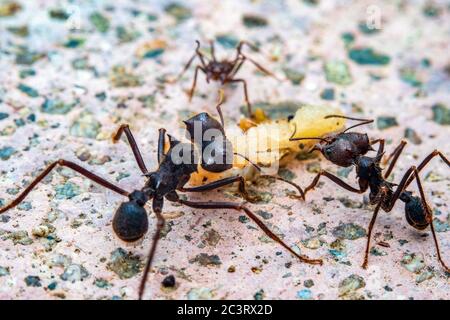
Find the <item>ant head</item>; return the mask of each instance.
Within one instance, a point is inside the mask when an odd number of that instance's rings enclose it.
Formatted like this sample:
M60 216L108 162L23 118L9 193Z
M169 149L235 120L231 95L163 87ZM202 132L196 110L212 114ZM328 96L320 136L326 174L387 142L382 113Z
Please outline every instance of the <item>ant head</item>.
M130 201L122 203L114 215L112 226L115 233L122 240L128 242L132 242L137 240L144 236L148 229L148 219L146 210L144 208L145 203L149 200L148 194L137 190L132 192L129 196Z
M317 150L321 152L326 159L339 166L346 167L350 166L354 164L355 156L358 152L356 146L349 141L345 139L335 138L325 143L320 143L315 146L312 150Z
M406 191L401 194L400 199L405 202L405 216L407 221L410 225L418 230L423 230L428 227L431 219L427 219L427 211L422 202L420 197L415 196L414 197L410 191Z

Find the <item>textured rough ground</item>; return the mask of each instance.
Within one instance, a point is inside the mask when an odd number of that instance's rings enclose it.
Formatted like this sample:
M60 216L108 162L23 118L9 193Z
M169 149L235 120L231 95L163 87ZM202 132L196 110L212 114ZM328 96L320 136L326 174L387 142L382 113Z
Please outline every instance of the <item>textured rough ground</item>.
M180 120L200 110L212 111L218 87L206 84L201 75L196 96L190 105L184 92L190 85L192 70L177 85L163 83L178 73L193 52L194 40L220 39L219 55L234 54L230 47L240 38L259 44L264 54L252 54L280 76L288 76L292 81L279 82L254 72L251 66L244 67L241 74L248 80L251 100L272 103L291 101L341 106L346 114L377 119L377 125L368 128L370 136L387 138L389 151L406 135L409 143L395 171L394 181L436 147L450 156L449 131L450 66L449 53L450 7L447 1L379 1L376 9L369 6L369 18L378 8L381 16L381 28L377 33L365 27L368 6L374 1L180 1L169 7L167 1L91 1L89 5L79 6L47 1L19 1L22 8L0 0L0 202L6 203L43 168L46 162L61 158L73 160L129 190L144 183L126 142L113 145L109 138L120 122L128 122L132 127L149 168L155 168L157 129L163 126L175 135L182 136ZM325 265L321 268L300 263L268 239L250 222L231 211L199 211L165 204L168 226L161 242L147 286L146 298L163 299L194 298L299 299L450 299L449 280L438 262L429 230L418 232L407 225L400 202L390 214L382 213L377 221L369 270L361 269L365 230L372 214L361 196L350 194L327 182L310 194L306 204L290 198L286 186L261 184L257 187L271 201L250 206L290 244L312 257L322 257ZM135 299L140 277L140 270L150 244L150 233L138 244L126 245L112 234L111 218L122 198L65 169L57 169L17 208L0 216L0 299ZM433 208L444 259L449 263L449 174L442 161L434 160L422 175L427 196ZM305 186L320 166L356 182L354 173L338 169L317 158L304 161L294 161L282 172ZM226 121L231 124L238 120L243 99L241 87L227 88ZM227 191L191 196L195 200L239 199ZM176 290L161 289L161 280L168 274L175 274L177 281ZM389 243L388 248L377 245L377 240Z

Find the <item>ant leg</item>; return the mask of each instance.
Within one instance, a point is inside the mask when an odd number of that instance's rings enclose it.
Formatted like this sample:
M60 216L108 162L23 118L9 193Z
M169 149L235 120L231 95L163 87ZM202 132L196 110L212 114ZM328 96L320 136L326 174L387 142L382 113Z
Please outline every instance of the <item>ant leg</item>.
M407 143L404 139L400 143L394 150L387 158L385 161L387 164L390 160L391 162L389 165L389 166L384 175L384 178L387 179L391 173L398 159L404 148ZM392 162L391 160L392 158Z
M197 45L196 49L195 51L191 58L190 58L184 67L182 71L178 76L175 81L179 81L184 74L188 69L194 60L197 55L200 59L203 67L205 67L205 62L203 58L203 56L199 50L200 46L200 42L198 40L196 41Z
M193 96L195 91L197 81L198 71L200 70L204 73L206 73L204 68L200 67L202 66L197 66L195 70L193 84L192 82L192 86L189 92L189 102L191 102Z
M210 44L211 55L213 60L213 61L217 61L215 54L215 50L214 43L211 39Z
M297 189L297 190L300 194L300 198L303 200L305 200L305 194L301 187L295 183L291 181L285 179L278 176L264 175L260 175L260 177L268 177L273 178L277 180L282 181L291 185ZM297 195L296 197L298 197Z
M139 290L139 300L142 300L143 295L145 288L145 286L153 259L160 237L162 229L163 229L165 222L165 220L161 213L161 212L156 210L155 212L154 210L157 220L157 224L155 232L153 236L152 246L151 246L145 268L144 269L142 278L140 283Z
M179 191L186 192L200 192L213 190L224 186L232 184L236 182L240 182L238 186L240 192L244 199L250 202L256 202L256 198L249 195L246 189L245 180L242 176L232 176L234 177L229 177L214 181L210 183L196 187L178 188Z
M313 189L318 184L319 180L322 175L333 181L335 183L341 187L351 192L360 194L365 192L368 188L362 189L357 189L349 185L342 180L336 176L326 171L321 170L316 176L312 182L309 186L305 188L304 193L305 197L307 193L307 192Z
M429 222L436 248L438 259L439 261L446 271L446 272L450 272L450 270L444 262L441 256L438 241L436 236L434 227L433 222L433 215L427 203L425 195L419 175L418 169L414 169L414 176L416 180L419 191L421 198L422 204L426 212L427 218Z
M249 118L250 117L252 117L252 109L248 96L247 84L245 80L243 79L232 79L227 82L233 83L234 82L242 82L243 84L245 100L247 105L247 110Z
M362 268L366 269L368 264L368 259L370 244L371 236L373 228L383 200L383 198L381 197L375 209L371 220L369 226L368 230L366 246L363 264L362 263Z
M247 60L253 64L254 66L262 72L269 76L270 76L280 81L280 79L273 73L262 66L257 62L251 58L241 53L241 55L244 61Z
M162 161L165 155L164 151L165 147L165 137L166 131L164 128L160 128L159 130L158 147L157 155L158 159L158 163L159 165Z
M419 172L436 156L440 156L443 161L450 167L450 162L439 150L435 150L425 158L417 167L417 171ZM414 178L415 177L410 177L408 181L405 186L405 188L408 187Z
M113 143L116 143L120 138L123 132L125 132L127 138L135 158L138 165L143 174L149 173L148 172L148 171L143 160L143 159L136 142L132 134L128 124L122 124L117 131L112 137Z
M58 165L68 167L77 172L81 174L87 178L111 190L124 196L128 196L130 194L128 192L102 178L74 163L66 160L61 159L56 161L51 164L37 177L31 182L29 186L24 189L13 201L4 207L0 208L0 214L1 214L14 207L18 205L32 190L37 184L41 181Z
M305 256L298 254L294 251L275 234L253 213L249 209L242 205L234 203L226 202L195 202L179 199L176 201L189 207L200 209L230 209L243 212L259 226L265 233L265 234L278 243L303 262L310 264L317 264L322 265L322 260L318 259L311 259Z
M224 118L222 113L221 106L223 104L224 100L224 93L223 89L220 89L219 92L219 100L216 106L216 108L220 118L222 127L224 127Z

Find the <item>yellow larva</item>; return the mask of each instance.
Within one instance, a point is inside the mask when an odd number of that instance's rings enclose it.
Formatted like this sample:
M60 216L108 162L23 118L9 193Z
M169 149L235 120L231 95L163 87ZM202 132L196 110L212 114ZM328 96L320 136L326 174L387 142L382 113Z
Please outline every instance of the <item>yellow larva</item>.
M340 109L328 106L301 105L292 119L270 120L261 119L263 120L256 125L251 127L244 131L239 126L228 126L225 130L227 137L232 143L234 152L244 155L252 162L263 168L272 168L272 170L267 170L266 173L271 174L275 174L279 164L299 152L307 151L318 141L315 140L289 141L289 139L295 131L294 137L321 137L342 130L345 124L345 119L333 118L325 119L325 116L333 114L338 115L343 115ZM257 172L251 164L240 156L234 156L233 168L224 172L216 173L206 171L199 166L198 173L192 174L188 184L195 186L218 180L224 178L237 175L241 175L247 179L252 179L256 177ZM258 114L257 110L254 114Z

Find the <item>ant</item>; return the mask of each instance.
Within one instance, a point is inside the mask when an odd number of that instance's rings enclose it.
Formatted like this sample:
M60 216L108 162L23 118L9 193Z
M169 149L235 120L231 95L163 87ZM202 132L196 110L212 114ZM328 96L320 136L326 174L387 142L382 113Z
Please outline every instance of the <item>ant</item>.
M359 188L352 187L333 174L323 170L318 173L310 185L303 190L305 195L317 185L321 176L324 176L348 191L360 194L364 193L369 189L369 200L371 205L375 205L374 213L369 224L367 240L364 259L362 267L367 269L371 235L380 208L389 213L393 208L398 199L405 203L405 216L408 223L417 230L423 230L430 226L436 247L438 259L446 271L450 273L450 270L442 260L433 224L433 215L431 209L426 200L419 173L434 157L439 156L450 168L450 162L440 151L435 150L431 153L417 166L411 166L402 177L399 184L392 183L387 180L406 144L403 139L386 160L386 164L391 161L384 175L380 163L384 153L384 139L369 140L367 134L347 131L353 128L374 122L371 120L354 118L337 115L329 115L324 118L342 118L359 121L359 123L348 128L340 133L323 138L295 138L291 137L290 141L295 141L307 139L321 140L310 152L317 150L322 153L325 158L335 164L344 167L355 166L358 180ZM420 196L415 196L411 191L407 191L408 187L415 178ZM372 145L379 142L379 147L375 157L364 156L367 152L373 150Z
M129 192L71 161L60 159L52 163L41 173L13 200L7 205L0 209L0 214L18 205L32 190L39 183L57 166L68 167L102 186L128 198L128 201L122 202L113 216L112 225L114 233L122 240L126 242L134 242L142 238L147 233L149 224L145 205L151 201L152 209L157 219L156 228L139 288L138 297L142 299L148 274L150 270L161 232L165 224L165 220L162 213L165 200L198 209L230 209L244 213L260 227L266 235L282 246L301 261L313 265L322 264L322 260L309 258L297 253L267 227L252 211L242 204L230 202L197 202L186 200L180 197L178 192L200 192L212 190L239 182L242 191L245 195L245 186L243 177L239 176L230 177L218 180L197 187L185 187L193 174L199 172L199 166L214 171L228 168L229 164L220 165L209 161L210 160L202 156L202 162L198 163L198 156L195 142L183 143L168 135L168 149L165 153L166 141L166 130L162 128L159 131L157 156L158 167L155 171L149 172L143 160L140 150L128 125L123 123L113 137L113 141L117 142L124 133L126 137L138 166L146 179L142 188ZM219 127L220 123L204 113L184 122L192 125L194 120L200 121L202 127Z
M237 83L239 82L243 84L245 100L247 105L247 110L249 118L253 116L252 111L251 104L249 100L246 80L239 78L234 78L240 69L245 61L249 61L257 67L261 71L267 75L277 78L274 74L266 69L254 60L242 53L242 49L243 45L248 45L253 51L259 51L258 48L246 41L240 41L236 49L236 54L235 58L231 60L225 59L220 61L216 59L214 45L213 41L210 41L211 59L206 58L200 50L200 43L197 39L196 42L197 46L193 55L189 60L180 74L177 78L176 81L180 79L190 66L195 58L197 56L200 60L200 64L196 66L192 86L189 92L189 101L191 101L196 87L198 72L200 70L205 74L207 83L211 80L220 82L222 86L228 83Z

